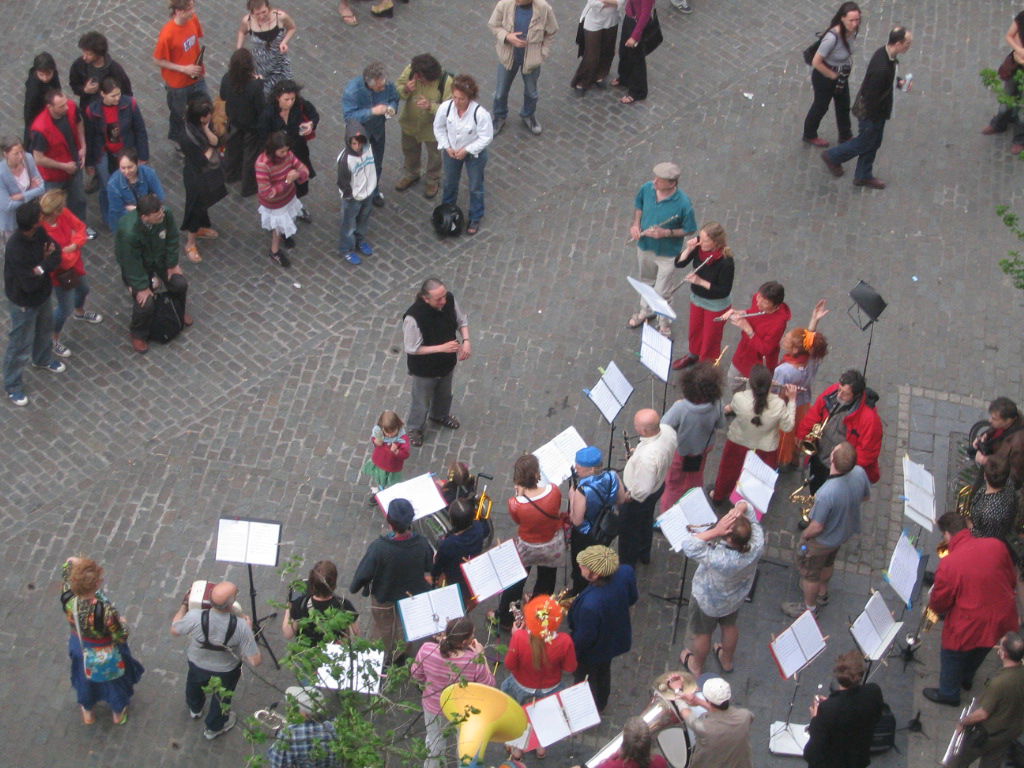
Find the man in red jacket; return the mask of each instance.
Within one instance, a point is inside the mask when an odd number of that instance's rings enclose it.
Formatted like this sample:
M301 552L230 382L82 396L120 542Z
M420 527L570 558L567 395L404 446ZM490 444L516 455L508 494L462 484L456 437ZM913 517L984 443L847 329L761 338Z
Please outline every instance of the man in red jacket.
M722 316L741 330L742 336L734 354L728 373L729 384L734 392L743 389L754 365L759 363L764 364L771 372L777 367L781 339L791 317L791 311L784 301L785 289L779 282L770 281L761 285L752 298L750 307L743 312L732 308Z
M940 561L930 596L929 607L944 619L940 657L939 688L925 688L922 695L935 702L957 707L960 703L960 689L970 690L975 673L991 649L1005 633L1018 629L1018 619L1015 596L1016 570L1006 542L996 538L975 538L957 512L946 512L937 522L950 553Z
M864 468L872 485L880 479L878 460L882 444L883 430L881 420L874 406L877 396L872 390L868 390L863 375L855 369L849 369L841 375L838 382L825 390L808 410L797 428L796 437L798 443L805 438L813 426L828 419L820 439L817 452L811 456L809 467L810 472L809 487L812 494L828 479L830 470L826 463L834 447L845 440L856 448L858 465Z
M63 189L67 194L67 208L81 220L86 222L86 195L84 190L83 169L86 153L83 122L78 107L59 90L51 90L45 95L46 106L33 121L30 128L31 146L33 157L44 180L46 189ZM89 229L91 240L96 233Z

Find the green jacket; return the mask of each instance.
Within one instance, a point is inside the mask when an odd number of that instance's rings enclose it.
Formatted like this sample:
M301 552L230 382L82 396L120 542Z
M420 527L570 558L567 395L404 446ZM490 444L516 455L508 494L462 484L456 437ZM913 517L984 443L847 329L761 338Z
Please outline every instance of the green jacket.
M168 208L164 208L165 216L160 224L148 227L140 221L137 210L128 211L120 220L116 234L116 258L121 268L123 281L135 290L143 290L150 287L150 278L154 273L163 278L167 270L179 264L179 236L173 213Z
M403 132L421 142L433 142L436 146L436 138L433 131L433 121L439 104L451 97L451 92L453 77L450 73L443 72L440 81L428 82L418 82L415 89L410 93L404 88L410 77L411 66L406 66L396 83L401 103L399 122ZM425 97L430 103L430 107L425 110L417 107L415 103L421 97Z

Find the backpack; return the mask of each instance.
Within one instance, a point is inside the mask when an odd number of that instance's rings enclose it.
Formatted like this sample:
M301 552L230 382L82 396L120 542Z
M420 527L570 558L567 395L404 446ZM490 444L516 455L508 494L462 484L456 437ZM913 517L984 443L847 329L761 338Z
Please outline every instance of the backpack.
M602 505L596 514L591 529L590 534L599 545L609 546L619 534L620 526L620 517L615 508L615 498L601 498Z
M462 233L466 219L461 209L456 204L442 203L435 208L432 214L432 221L435 232L440 238L457 236Z
M821 33L817 35L817 39L802 52L803 59L808 66L811 66L813 59L819 48L823 39L825 33Z
M185 301L180 295L162 291L154 296L155 307L150 329L149 340L167 343L180 333L184 326L184 317Z

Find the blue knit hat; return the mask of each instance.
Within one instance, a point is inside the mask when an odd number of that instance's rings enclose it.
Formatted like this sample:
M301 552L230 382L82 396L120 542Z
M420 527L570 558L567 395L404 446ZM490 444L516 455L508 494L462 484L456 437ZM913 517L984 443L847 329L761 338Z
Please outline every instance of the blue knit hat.
M412 505L407 499L397 498L391 501L388 506L387 515L388 520L403 528L408 529L411 525L414 519L414 510Z
M581 467L599 467L602 463L602 453L600 449L595 446L588 446L577 451L575 457L575 463Z

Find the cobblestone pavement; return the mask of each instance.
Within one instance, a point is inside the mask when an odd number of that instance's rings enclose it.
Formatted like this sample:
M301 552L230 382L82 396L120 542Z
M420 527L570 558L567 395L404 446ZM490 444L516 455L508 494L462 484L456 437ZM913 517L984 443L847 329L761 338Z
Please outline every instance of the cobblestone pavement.
M800 53L834 9L804 0L693 0L695 13L684 17L662 8L666 42L650 59L651 97L628 109L610 91L572 97L574 6L555 4L562 29L540 79L542 137L532 137L514 116L494 144L487 173L488 214L477 237L439 243L427 224L432 205L416 187L401 195L390 190L400 173L397 125L392 124L385 164L386 209L374 211L370 235L378 252L356 269L338 259L332 165L341 141L341 87L373 58L385 60L393 77L412 54L431 49L448 69L477 75L488 107L496 68L486 3L415 1L381 22L358 2L359 27L343 27L332 2L286 6L301 28L292 45L293 70L324 117L314 146L313 225L302 228L291 271L271 265L252 201L232 195L211 212L221 239L203 243L204 263L186 266L195 326L168 346L133 356L126 337L128 306L105 231L87 250L93 307L106 315L103 325L68 328L65 341L75 351L64 376L28 375L29 408L0 407L4 448L0 471L3 605L5 766L237 766L248 750L237 732L209 744L183 709L184 650L166 631L180 593L195 577L244 579L243 570L213 562L213 531L220 515L242 514L284 521L284 556L331 557L346 577L381 524L363 505L366 436L381 408L406 409L407 391L398 320L422 278L444 277L470 315L475 354L455 375L459 432L429 435L407 464L407 474L439 469L455 456L495 475L495 497L504 499L514 458L574 423L587 439L606 446L609 432L581 393L613 358L637 387L626 411L662 402L637 358L639 339L624 325L635 299L623 277L636 269L627 234L633 194L657 160L675 159L700 219L722 221L738 256L737 304L768 278L785 283L797 323L823 295L834 310L822 326L832 345L819 384L862 362L868 338L846 316L848 289L864 278L890 302L876 330L868 372L886 427L882 478L865 513L864 530L842 553L834 601L821 619L830 647L803 676L793 720L804 723L810 695L828 679L832 658L853 646L846 627L875 587L897 606L881 575L901 527L899 457L908 450L944 480L951 434L963 434L995 393L1021 399L1019 296L995 264L1012 243L993 212L997 203L1020 202L1019 167L1006 152L1010 140L978 133L996 105L978 84L977 70L999 63L1011 6L1003 2L866 0L855 82L892 23L906 23L915 33L914 49L904 57L916 89L899 100L875 169L891 187L878 193L832 178L798 134L811 95ZM22 81L34 52L53 51L65 78L79 34L93 27L109 35L113 56L128 68L153 138L153 161L177 211L183 203L177 157L165 140L166 108L150 53L165 12L163 2L28 0L3 7L13 42L1 64L3 133L20 132ZM126 729L81 726L68 685L64 632L56 606L58 562L79 551L104 562L110 591L133 625L132 649L147 667ZM798 764L767 753L768 722L783 718L795 685L778 679L767 652L768 637L786 627L776 602L795 592L795 573L766 563L755 602L742 611L742 656L732 677L736 700L756 712L754 742L758 766ZM615 663L613 700L602 725L578 739L575 759L586 758L650 700L649 681L675 662L683 637L669 649L673 608L644 598L635 610L635 650ZM920 702L920 687L935 676L935 632L912 672L890 662L877 676L902 725L920 708L927 732L875 762L882 766L931 764L949 736L945 713ZM223 73L243 3L201 2L212 85ZM669 593L678 587L680 560L659 543L653 566L640 570L642 592ZM767 518L770 557L788 563L797 512L779 500ZM274 699L269 685L246 673L237 702L246 713ZM283 596L283 580L269 569L256 570L261 602ZM547 763L569 765L568 745L559 746ZM89 218L98 227L97 200L91 196ZM519 108L522 86L514 86L510 107ZM828 117L822 135L835 139Z

